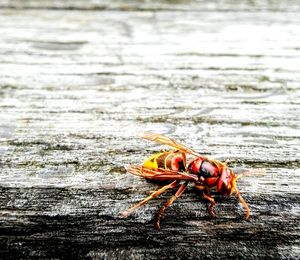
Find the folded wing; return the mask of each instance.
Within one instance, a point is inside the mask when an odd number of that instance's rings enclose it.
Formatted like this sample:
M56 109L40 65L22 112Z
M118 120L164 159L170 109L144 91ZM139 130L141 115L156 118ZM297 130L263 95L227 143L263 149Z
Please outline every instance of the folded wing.
M149 169L139 165L130 165L127 169L128 172L134 175L142 177L148 179L162 181L184 180L193 182L197 182L198 181L198 177L197 176L193 174L189 174L184 172L180 172L172 170L164 169L160 168L153 170L154 169Z

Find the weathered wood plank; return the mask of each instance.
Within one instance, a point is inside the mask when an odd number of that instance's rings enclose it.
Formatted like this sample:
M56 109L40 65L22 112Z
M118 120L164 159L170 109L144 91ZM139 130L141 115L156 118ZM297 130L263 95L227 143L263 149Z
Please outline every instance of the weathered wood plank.
M120 1L113 3L106 1L18 1L1 1L0 6L0 198L0 254L2 258L29 257L40 257L141 258L208 258L223 259L228 257L254 259L262 258L297 258L299 254L299 199L300 81L300 17L294 14L300 7L297 1L279 2L268 1L235 3L230 1L152 2ZM162 232L153 231L153 218L156 211L173 192L168 192L127 219L120 218L119 213L159 186L125 173L124 166L130 163L141 163L147 155L162 148L140 139L136 136L146 129L170 135L202 152L220 159L232 158L231 166L267 168L267 176L240 179L238 185L251 208L251 221L243 221L243 210L234 199L217 197L219 218L212 222L208 219L204 202L191 187L167 212L162 221Z
M75 0L77 1L67 0L62 3L60 0L32 0L22 1L2 0L0 3L0 7L5 8L28 9L49 9L60 10L64 9L71 10L109 10L132 11L163 11L167 10L176 11L193 11L197 10L214 11L241 11L245 10L250 11L287 11L287 10L295 12L299 11L299 4L297 0L276 1L272 0L251 1L247 0L242 0L238 2L231 0L213 0L211 1L207 0L203 1L187 0L159 0L149 1L127 0L119 0L115 1L103 0Z

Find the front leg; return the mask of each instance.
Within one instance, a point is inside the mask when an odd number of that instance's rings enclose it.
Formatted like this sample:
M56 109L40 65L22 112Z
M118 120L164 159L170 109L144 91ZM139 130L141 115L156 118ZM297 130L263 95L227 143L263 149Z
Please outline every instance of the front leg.
M210 216L212 219L215 218L216 214L215 215L214 207L216 204L214 198L210 195L209 190L205 190L204 192L203 190L203 198L209 201L211 203L207 206L207 210L210 215Z

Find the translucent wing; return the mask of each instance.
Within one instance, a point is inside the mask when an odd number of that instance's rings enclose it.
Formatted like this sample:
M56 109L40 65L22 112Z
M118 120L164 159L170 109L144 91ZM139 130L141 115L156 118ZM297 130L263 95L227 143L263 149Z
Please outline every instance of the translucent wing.
M146 132L142 134L142 136L143 138L149 140L159 143L163 144L168 145L177 149L185 153L188 153L198 157L205 158L204 156L187 147L168 137L150 132Z
M165 169L159 168L155 170L153 169L146 168L142 166L138 165L130 165L127 169L128 172L134 175L146 178L147 179L157 180L162 181L166 181L171 180L169 181L178 180L184 180L193 182L197 182L198 181L198 177L196 175L192 174L188 174L184 172L180 172L172 170Z

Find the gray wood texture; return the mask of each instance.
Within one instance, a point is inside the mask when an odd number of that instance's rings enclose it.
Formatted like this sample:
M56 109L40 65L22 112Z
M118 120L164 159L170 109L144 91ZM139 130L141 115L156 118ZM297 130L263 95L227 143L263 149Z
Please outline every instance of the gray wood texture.
M299 161L300 63L300 1L175 1L32 1L0 1L0 257L13 259L40 257L51 258L134 259L180 258L199 259L265 259L299 259L300 249ZM241 178L237 185L251 209L250 221L243 220L244 211L235 198L217 197L217 219L211 222L206 211L206 203L190 186L180 199L168 210L162 220L162 231L153 230L154 216L159 208L175 191L169 191L149 203L127 219L120 218L119 212L126 209L160 186L126 173L124 166L133 163L141 163L152 153L164 148L139 138L138 133L150 130L173 137L202 153L222 160L230 158L232 167L266 168L266 176Z

